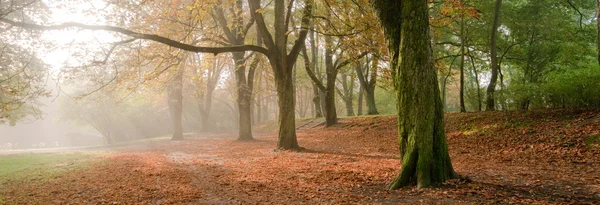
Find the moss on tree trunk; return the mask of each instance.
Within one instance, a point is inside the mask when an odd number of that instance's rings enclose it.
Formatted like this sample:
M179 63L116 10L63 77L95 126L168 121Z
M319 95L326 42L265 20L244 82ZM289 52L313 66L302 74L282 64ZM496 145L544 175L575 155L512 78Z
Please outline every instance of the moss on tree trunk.
M442 103L433 61L433 55L430 43L427 1L409 1L395 2L384 0L376 0L374 4L384 27L390 44L389 46L392 56L399 56L392 63L395 69L395 83L397 94L398 120L400 151L402 163L402 169L396 179L391 183L390 188L395 189L405 186L415 184L419 187L426 187L457 176L453 169L448 151L444 128Z

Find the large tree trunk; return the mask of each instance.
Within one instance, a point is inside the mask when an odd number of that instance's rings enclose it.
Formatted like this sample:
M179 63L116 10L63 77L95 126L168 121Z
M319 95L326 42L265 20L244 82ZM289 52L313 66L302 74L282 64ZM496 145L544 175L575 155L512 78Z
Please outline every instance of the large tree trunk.
M367 108L367 114L370 115L375 115L379 114L376 107L375 98L375 87L370 87L372 88L367 88L365 91L365 97Z
M238 123L239 121L238 134L238 140L243 141L253 140L252 132L251 128L252 122L252 112L251 108L252 104L252 82L247 80L246 77L245 60L244 53L233 53L233 57L235 64L236 69L235 73L237 90L237 103L239 114ZM248 75L248 79L252 78L253 73L251 71Z
M416 183L418 187L425 187L435 183L440 183L457 176L453 169L448 151L444 129L443 109L433 61L432 48L430 42L427 1L398 1L376 0L374 3L386 32L392 56L400 57L401 61L393 58L392 65L395 70L395 81L397 96L398 118L400 151L402 162L402 170L390 186L392 190L408 185Z
M204 95L202 99L199 99L203 101L203 103L198 104L198 106L200 111L201 125L201 130L207 132L205 131L210 131L211 128L210 113L212 101L212 95L213 91L211 89L207 89L206 92L207 92L205 96Z
M323 114L321 108L321 102L320 93L318 88L313 82L313 98L312 100L315 112L315 118L319 118L323 117Z
M495 10L494 17L491 34L490 43L491 70L491 77L490 82L487 88L486 105L486 110L492 111L496 109L495 106L495 96L494 96L496 84L498 76L498 72L499 66L497 58L497 52L496 43L497 31L499 24L500 8L501 10L502 0L496 0Z
M275 80L277 93L278 97L279 113L279 129L278 138L277 149L282 149L286 150L293 149L298 149L300 148L297 141L295 129L295 103L293 89L292 77L291 72L275 72ZM272 63L272 66L277 70L284 70L284 68L278 67Z
M171 83L168 88L168 103L170 111L172 121L173 131L172 140L183 140L183 135L182 112L183 102L182 89L183 85L182 78L184 67L180 67L174 79Z
M335 105L335 84L338 71L333 64L333 49L332 51L333 44L332 40L330 36L325 36L325 59L326 75L327 83L326 81L325 100L325 109L326 127L328 127L337 124L338 120L337 117L337 113Z

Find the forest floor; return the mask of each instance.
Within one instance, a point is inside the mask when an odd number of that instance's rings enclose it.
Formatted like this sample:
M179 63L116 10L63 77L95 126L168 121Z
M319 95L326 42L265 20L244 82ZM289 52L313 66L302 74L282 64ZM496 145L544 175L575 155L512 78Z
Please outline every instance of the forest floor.
M326 129L321 127L298 132L299 144L307 150L302 152L274 151L276 134L259 135L253 142L237 142L234 135L195 135L183 141L154 141L108 149L98 148L72 152L45 154L24 154L0 156L0 204L307 204L529 204L600 204L600 110L546 110L523 112L506 112L456 113L446 115L446 130L451 158L456 171L471 178L471 182L452 180L432 188L420 189L409 187L393 191L387 190L386 186L397 174L400 168L395 116L344 118L339 125Z

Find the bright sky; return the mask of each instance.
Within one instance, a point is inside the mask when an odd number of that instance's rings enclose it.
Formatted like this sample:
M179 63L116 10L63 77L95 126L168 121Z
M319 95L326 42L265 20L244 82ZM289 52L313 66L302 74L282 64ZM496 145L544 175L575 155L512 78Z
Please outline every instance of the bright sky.
M102 31L90 31L70 29L66 30L45 32L42 36L42 39L46 41L52 42L59 47L40 54L40 57L48 64L52 66L52 70L56 72L62 68L71 55L71 49L75 49L75 45L73 48L69 48L69 43L85 43L91 49L95 50L99 48L103 45L106 47L106 43L111 42L118 41L111 33ZM48 24L56 24L73 21L86 24L99 25L103 25L107 22L97 16L85 13L84 11L89 9L106 7L106 3L102 0L93 0L82 3L73 8L64 7L60 7L59 4L64 2L48 0L44 0L44 3L48 5L51 9L51 13ZM81 49L81 46L76 47Z

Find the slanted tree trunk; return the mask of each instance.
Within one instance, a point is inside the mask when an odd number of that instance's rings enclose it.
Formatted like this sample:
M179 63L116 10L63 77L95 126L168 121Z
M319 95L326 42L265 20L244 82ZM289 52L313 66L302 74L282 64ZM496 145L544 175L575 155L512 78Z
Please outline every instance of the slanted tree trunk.
M477 111L482 111L482 104L481 89L479 79L479 74L477 71L474 60L474 57L472 56L469 48L467 48L467 56L469 57L474 75L475 79L475 87L477 90Z
M336 89L340 98L344 101L345 105L346 111L347 116L354 116L353 106L353 102L354 96L353 97L354 91L354 80L355 82L354 76L348 76L347 74L343 73L342 72L341 77L342 90ZM347 79L350 78L350 80Z
M496 0L496 2L494 14L494 18L492 26L490 42L490 47L491 69L491 75L490 82L487 87L486 106L486 110L492 111L496 110L495 105L495 98L494 94L498 75L499 64L497 58L497 50L496 45L497 31L499 24L499 20L502 2L502 0ZM600 55L599 60L600 62Z
M393 59L391 64L395 71L395 84L397 95L399 143L402 162L402 170L389 187L395 189L415 183L419 187L427 187L434 183L440 183L457 176L453 169L448 151L444 129L444 116L436 74L433 62L433 54L430 42L428 10L428 1L398 1L374 0L373 2L383 26Z
M172 140L183 140L183 128L182 119L183 97L182 92L183 84L183 80L182 80L184 68L183 66L180 66L172 81L169 85L167 90L168 94L168 104L172 121L173 131Z

